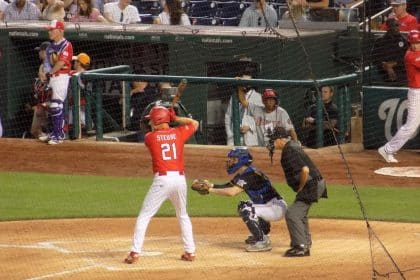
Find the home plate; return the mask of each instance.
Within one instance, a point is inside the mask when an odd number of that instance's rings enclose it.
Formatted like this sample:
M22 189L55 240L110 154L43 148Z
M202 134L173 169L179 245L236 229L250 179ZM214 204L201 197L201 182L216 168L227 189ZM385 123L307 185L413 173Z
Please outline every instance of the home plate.
M420 167L385 167L373 171L377 174L392 176L403 177L415 177L420 178Z

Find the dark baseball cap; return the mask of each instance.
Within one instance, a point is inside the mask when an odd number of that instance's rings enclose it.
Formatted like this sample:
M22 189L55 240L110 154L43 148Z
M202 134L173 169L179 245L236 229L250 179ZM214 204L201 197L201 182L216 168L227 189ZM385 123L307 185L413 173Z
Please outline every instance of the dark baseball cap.
M45 50L50 46L50 42L49 41L45 41L41 43L38 47L34 48L36 51Z

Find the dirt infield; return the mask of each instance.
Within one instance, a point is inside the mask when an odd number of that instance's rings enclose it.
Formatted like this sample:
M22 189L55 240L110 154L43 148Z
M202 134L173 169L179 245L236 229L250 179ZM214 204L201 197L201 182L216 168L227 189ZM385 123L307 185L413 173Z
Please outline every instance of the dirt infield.
M197 262L186 263L179 260L182 249L177 222L172 218L153 218L147 233L144 255L138 264L126 265L122 263L130 244L135 218L118 219L86 219L0 222L0 279L228 279L371 279L371 258L369 250L369 241L365 223L361 221L346 221L310 219L314 242L310 258L288 259L280 256L288 247L289 240L284 221L274 223L271 236L273 247L272 252L256 253L244 253L246 229L239 218L192 218L197 248ZM151 176L150 157L142 144L113 143L69 142L56 146L48 146L33 140L0 139L0 171L23 171L71 174L120 176ZM405 279L420 279L420 224L371 222L371 224L402 270L406 270ZM349 152L352 148L344 147L353 178L358 185L397 186L420 187L420 178L391 177L375 174L374 170L385 166L375 151ZM187 146L185 152L187 178L204 177L216 179L228 179L224 172L227 147L201 147ZM307 151L319 167L327 182L346 184L350 182L341 157L334 148ZM255 165L262 168L275 181L283 180L277 155L271 167L265 148L252 148L255 159ZM419 153L404 151L397 155L401 162L398 166L416 166L419 162ZM382 267L391 267L376 243L373 243L377 263ZM391 274L389 279L400 279L397 274Z

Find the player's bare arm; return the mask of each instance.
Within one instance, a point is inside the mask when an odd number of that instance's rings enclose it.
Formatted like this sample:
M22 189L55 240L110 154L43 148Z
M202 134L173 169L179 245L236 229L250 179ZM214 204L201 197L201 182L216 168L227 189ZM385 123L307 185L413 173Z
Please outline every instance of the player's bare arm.
M57 61L53 67L50 72L50 74L53 74L60 70L65 66L65 62L61 60Z
M238 98L240 103L241 103L243 107L248 107L249 103L246 99L245 93L246 95L245 88L243 86L239 86L238 89Z
M300 178L299 185L297 191L298 192L300 192L306 184L308 180L309 176L309 170L308 166L303 166L300 172Z
M290 129L289 132L290 135L293 140L298 141L298 138L296 133L294 129Z
M209 192L212 193L223 196L227 196L232 197L237 195L242 192L243 192L243 189L241 187L227 183L229 184L221 185L216 185L209 189ZM226 187L223 186L228 186Z
M197 129L199 125L198 121L195 120L191 118L177 116L175 119L175 122L179 123L181 125L185 125L190 124L192 123L195 129Z

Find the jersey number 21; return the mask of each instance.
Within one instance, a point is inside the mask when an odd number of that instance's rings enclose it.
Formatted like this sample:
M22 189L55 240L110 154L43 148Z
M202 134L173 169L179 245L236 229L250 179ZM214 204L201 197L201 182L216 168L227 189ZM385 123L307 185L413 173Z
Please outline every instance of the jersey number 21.
M166 143L162 144L161 143L161 148L162 156L163 160L168 160L177 159L176 152L176 147L175 143L170 144Z

